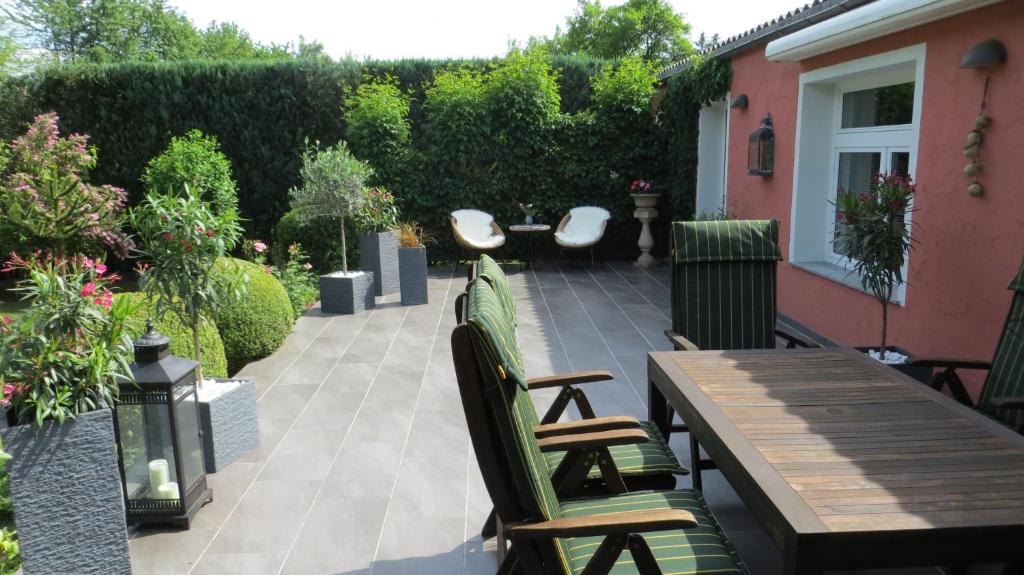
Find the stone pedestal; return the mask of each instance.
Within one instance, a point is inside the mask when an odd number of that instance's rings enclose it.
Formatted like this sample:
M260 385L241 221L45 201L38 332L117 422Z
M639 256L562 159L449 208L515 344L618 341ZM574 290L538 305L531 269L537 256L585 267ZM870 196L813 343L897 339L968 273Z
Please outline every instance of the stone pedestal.
M644 208L637 208L634 212L634 217L641 221L642 227L638 242L638 246L642 252L634 264L643 268L651 267L656 264L656 260L649 254L654 244L653 237L650 228L650 222L657 217L657 209L652 207L646 207Z

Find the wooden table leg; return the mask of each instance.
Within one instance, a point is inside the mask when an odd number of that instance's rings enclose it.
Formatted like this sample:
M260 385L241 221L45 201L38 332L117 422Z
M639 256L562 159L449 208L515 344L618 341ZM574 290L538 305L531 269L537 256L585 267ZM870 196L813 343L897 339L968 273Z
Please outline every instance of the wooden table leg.
M801 543L794 541L788 541L784 544L783 555L783 575L823 575L826 570L827 558L824 548L809 541Z
M702 488L701 461L700 456L700 448L699 443L692 430L689 430L689 437L691 460L690 472L693 489L700 491Z

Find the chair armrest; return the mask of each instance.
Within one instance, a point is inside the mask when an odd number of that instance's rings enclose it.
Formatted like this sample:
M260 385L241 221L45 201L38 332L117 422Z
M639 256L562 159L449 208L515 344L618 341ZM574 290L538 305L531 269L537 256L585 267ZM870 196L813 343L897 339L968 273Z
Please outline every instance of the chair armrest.
M561 387L569 385L575 385L593 382L612 380L613 376L608 370L592 370L588 371L573 372L532 378L527 379L528 389L540 389L554 387Z
M998 398L994 398L990 403L993 407L1003 409L1024 409L1024 397L1000 397Z
M926 358L922 359L916 359L910 363L910 365L924 367L954 369L970 369L989 370L992 366L991 362L965 359L943 358Z
M534 523L509 523L503 525L504 533L511 538L557 538L578 537L625 534L695 528L698 524L696 518L689 511L670 509L622 512L590 516L561 518Z
M580 433L568 435L559 435L542 438L537 441L541 452L564 451L579 449L596 449L619 445L629 445L650 442L650 437L643 429L618 429L588 433Z
M807 342L800 338L784 330L776 328L774 331L775 336L780 338L786 341L786 348L789 349L799 347L803 348L818 347L818 346Z
M542 424L534 427L535 436L539 439L554 436L597 432L624 429L634 429L639 428L640 424L636 418L628 416L609 416L562 423Z
M683 336L669 329L664 332L666 336L672 343L675 347L676 351L699 351L698 347Z

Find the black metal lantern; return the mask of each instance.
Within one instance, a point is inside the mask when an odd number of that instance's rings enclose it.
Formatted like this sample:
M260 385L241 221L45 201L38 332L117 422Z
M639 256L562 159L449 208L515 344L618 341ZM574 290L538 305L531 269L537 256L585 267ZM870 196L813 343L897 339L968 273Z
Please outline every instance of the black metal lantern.
M750 135L748 146L748 175L763 176L771 176L773 172L774 150L774 135L770 113L764 117L759 128Z
M154 331L152 321L147 321L147 332L134 343L136 361L130 366L136 381L120 383L118 403L115 410L115 425L128 523L169 523L189 529L191 519L202 505L212 500L212 491L207 487L201 438L196 383L196 362L169 354L170 339Z

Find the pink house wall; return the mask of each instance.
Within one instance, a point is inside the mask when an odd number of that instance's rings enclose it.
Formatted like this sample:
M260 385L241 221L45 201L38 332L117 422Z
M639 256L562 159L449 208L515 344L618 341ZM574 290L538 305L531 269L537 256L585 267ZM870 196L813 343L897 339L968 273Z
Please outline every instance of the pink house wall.
M729 133L728 206L740 218L779 218L783 254L789 254L791 204L799 74L826 66L926 42L924 84L916 176L919 192L913 217L915 246L910 256L906 305L890 310L889 341L919 355L990 359L1008 309L1011 293L1005 288L1024 257L1024 0L1008 1L796 63L766 62L763 45L734 56L731 95L748 94L750 108L730 111ZM782 313L843 345L862 345L878 342L881 316L876 301L863 293L784 263L779 268L779 306ZM994 122L986 131L982 154L984 197L968 196L962 147L978 113L985 75L991 75L987 109ZM746 175L746 144L766 112L772 115L777 145L773 178L761 178ZM991 70L969 70L958 67L961 56L971 45L994 36L1007 45L1008 63Z

